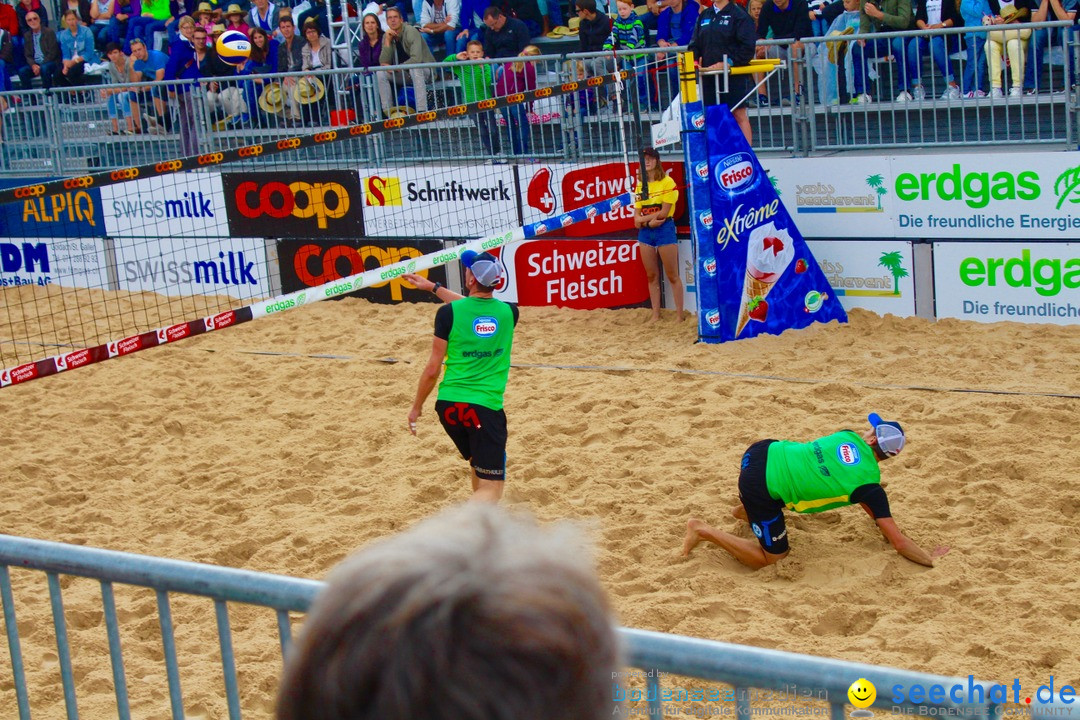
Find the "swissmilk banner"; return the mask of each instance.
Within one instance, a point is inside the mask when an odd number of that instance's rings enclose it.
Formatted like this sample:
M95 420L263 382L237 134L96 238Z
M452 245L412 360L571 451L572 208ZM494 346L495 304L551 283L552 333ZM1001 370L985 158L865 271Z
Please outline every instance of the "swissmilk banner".
M715 267L698 264L699 277L714 268L715 282L699 282L699 336L709 343L754 337L763 333L778 334L788 329L806 327L812 323L848 320L844 310L741 131L726 105L706 108L707 167L699 168L700 162L692 165L692 171L707 178L711 204L711 230L698 233L699 257L715 256Z

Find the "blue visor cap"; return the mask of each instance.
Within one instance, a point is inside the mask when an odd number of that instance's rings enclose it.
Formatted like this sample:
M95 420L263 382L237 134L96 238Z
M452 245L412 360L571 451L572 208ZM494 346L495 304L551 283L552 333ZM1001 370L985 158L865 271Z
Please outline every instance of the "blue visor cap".
M497 259L489 253L485 252L479 253L471 250L467 250L461 254L461 260L466 267L470 269L477 282L486 287L493 288L497 286L502 277L501 267Z
M874 430L879 448L885 455L892 456L897 454L904 448L906 438L903 430L899 423L890 421L884 421L877 413L872 413L867 417Z

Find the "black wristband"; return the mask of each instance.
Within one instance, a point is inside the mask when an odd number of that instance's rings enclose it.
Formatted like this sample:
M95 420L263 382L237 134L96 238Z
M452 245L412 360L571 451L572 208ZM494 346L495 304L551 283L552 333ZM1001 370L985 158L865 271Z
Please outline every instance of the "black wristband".
M432 293L433 294L437 296L438 290L444 286L439 282L436 282L433 287L431 291Z

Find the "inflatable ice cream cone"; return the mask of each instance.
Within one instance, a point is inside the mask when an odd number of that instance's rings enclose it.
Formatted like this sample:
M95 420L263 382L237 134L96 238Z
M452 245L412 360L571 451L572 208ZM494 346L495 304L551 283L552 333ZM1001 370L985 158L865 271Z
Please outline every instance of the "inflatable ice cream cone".
M773 222L752 230L748 244L747 265L735 336L737 339L751 319L763 321L767 318L768 304L765 300L794 257L794 244L786 230L776 228Z

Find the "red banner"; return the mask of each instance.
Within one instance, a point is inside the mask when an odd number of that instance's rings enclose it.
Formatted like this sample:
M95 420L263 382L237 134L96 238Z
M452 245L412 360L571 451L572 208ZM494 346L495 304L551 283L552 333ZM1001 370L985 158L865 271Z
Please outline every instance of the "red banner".
M535 240L526 242L515 248L514 263L518 303L524 306L544 306L553 305L578 309L610 308L638 304L649 299L647 279L639 255L636 241L580 240Z

